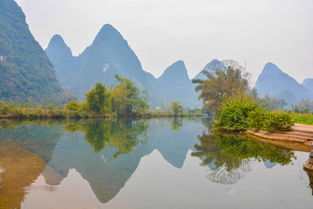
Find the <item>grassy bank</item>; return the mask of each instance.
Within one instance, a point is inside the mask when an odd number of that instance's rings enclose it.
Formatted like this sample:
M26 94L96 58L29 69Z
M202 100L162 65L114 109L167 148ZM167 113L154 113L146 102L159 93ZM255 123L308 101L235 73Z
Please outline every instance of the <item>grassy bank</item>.
M307 124L312 125L313 125L313 114L307 113L293 113L292 116L295 123Z
M113 113L109 113L97 114L93 112L87 111L73 111L66 109L62 107L48 106L31 106L27 107L23 106L16 106L12 104L6 103L0 103L0 119L51 119L61 119L78 118L76 119L83 118L115 118L117 114Z
M67 109L63 107L49 106L36 106L26 105L20 106L8 103L0 103L0 119L73 119L96 118L118 118L116 117L123 118L166 118L171 117L169 118L176 117L207 117L200 112L184 112L177 114L172 113L174 112L166 111L147 111L140 113L134 113L126 115L118 115L114 112L104 113L99 114L91 111L83 110L73 110Z

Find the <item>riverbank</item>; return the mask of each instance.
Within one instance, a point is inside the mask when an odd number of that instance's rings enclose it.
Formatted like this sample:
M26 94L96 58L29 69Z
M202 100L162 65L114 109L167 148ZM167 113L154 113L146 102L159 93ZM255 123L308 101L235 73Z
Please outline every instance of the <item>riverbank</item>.
M295 123L305 124L309 125L313 125L313 114L309 113L292 113L292 116Z
M108 113L103 113L99 114L88 111L73 111L62 108L57 109L35 108L27 108L13 107L15 108L5 110L0 112L0 119L94 119L108 119L123 118L134 119L147 118L145 119L154 118L173 118L178 117L176 118L191 117L207 117L207 114L193 113L186 112L176 115L170 112L154 112L138 113L134 113L130 115L118 115L114 112Z
M263 139L285 142L298 143L302 144L306 146L312 146L313 144L313 125L309 125L299 124L297 123L293 126L291 131L281 132L273 132L255 131L249 130L245 132L246 134Z

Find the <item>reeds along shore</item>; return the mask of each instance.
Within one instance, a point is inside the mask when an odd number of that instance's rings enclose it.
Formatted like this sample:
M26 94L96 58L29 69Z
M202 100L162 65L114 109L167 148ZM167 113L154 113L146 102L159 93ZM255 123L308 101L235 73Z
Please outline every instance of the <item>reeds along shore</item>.
M61 108L50 109L48 108L32 107L28 108L24 107L17 107L10 105L12 106L0 106L0 119L69 119L73 118L73 119L96 118L162 118L185 117L206 117L206 114L196 113L192 113L186 112L176 115L170 112L155 112L135 113L128 115L119 115L113 112L103 113L100 114L89 111L72 111L67 109Z

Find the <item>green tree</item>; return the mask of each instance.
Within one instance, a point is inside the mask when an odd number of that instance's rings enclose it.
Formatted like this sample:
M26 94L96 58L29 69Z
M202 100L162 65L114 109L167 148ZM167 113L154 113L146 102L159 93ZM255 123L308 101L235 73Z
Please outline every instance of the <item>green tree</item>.
M81 110L81 108L82 104L81 104L77 101L71 101L65 105L64 106L65 109L72 111L77 111Z
M119 115L127 116L138 113L146 111L149 107L148 102L147 104L146 99L143 95L144 92L139 89L139 88L135 86L133 82L127 79L119 77L117 74L116 76L115 76L119 83L111 92L112 98L113 111L117 113Z
M183 106L179 103L181 102L175 101L171 104L171 109L174 115L175 116L179 116L177 115L182 114L183 110Z
M218 68L215 72L211 72L204 70L202 72L208 79L194 79L192 83L197 83L196 91L200 93L199 98L203 100L204 108L208 108L212 114L217 114L220 109L225 98L231 98L235 97L239 95L246 95L250 94L248 82L248 78L249 74L244 72L244 68L234 61L230 60L223 61L223 63L226 68L226 71L219 69Z
M110 112L111 110L111 102L112 102L110 93L107 91L105 86L104 85L100 83L96 83L95 87L89 92L86 95L86 104L89 110L93 112L98 113Z

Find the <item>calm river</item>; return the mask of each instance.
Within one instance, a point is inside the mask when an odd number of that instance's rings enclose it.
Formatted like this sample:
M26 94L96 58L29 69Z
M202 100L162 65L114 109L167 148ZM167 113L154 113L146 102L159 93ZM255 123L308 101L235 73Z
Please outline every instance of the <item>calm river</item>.
M18 122L0 121L0 209L91 209L96 208L119 209L269 209L311 209L313 205L313 173L308 173L301 168L310 153L290 150L237 135L213 134L207 127L208 122L204 119L154 119L152 120L126 121L73 121L69 122L55 121L22 121Z

